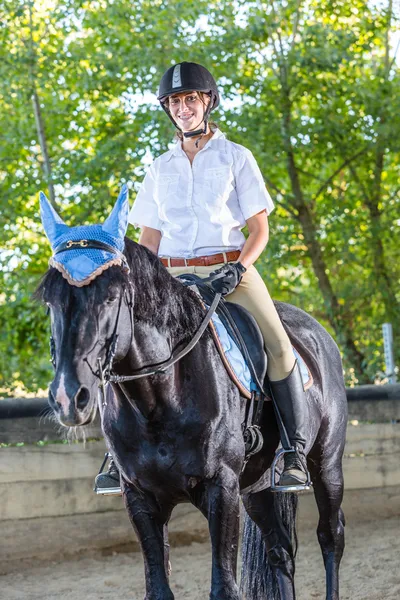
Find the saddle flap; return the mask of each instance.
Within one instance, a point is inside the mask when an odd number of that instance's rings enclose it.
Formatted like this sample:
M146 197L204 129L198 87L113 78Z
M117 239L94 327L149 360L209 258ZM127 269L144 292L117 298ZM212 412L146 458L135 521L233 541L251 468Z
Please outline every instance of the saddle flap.
M259 381L264 382L267 372L267 356L264 347L264 340L260 329L255 319L248 310L238 305L231 302L226 302L225 305L228 309L236 325L239 330L248 351Z

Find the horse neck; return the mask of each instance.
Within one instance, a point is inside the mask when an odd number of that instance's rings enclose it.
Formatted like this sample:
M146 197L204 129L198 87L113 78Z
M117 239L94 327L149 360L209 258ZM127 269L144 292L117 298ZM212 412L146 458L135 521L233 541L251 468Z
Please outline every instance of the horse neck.
M160 331L148 323L139 322L135 324L130 350L125 358L115 366L114 371L119 375L126 376L168 360L174 345L167 333ZM147 419L156 407L168 402L170 395L170 380L174 372L170 368L167 373L160 377L146 376L120 385L123 395L119 395L118 403L126 404L125 408L137 410Z
M131 315L132 335L130 347L125 359L115 366L115 371L120 375L129 375L140 369L161 363L169 359L175 347L182 342L187 342L192 338L202 319L202 309L191 293L165 271L159 271L159 265L155 265L148 261L148 257L144 256L143 262L135 261L135 267L132 271L132 281L134 304ZM157 383L158 378L146 377L127 383L124 387L125 396L134 399L135 404L140 405L140 410L145 414L152 411L157 403L168 401L172 384L168 381L173 379L173 369L169 369L168 373L161 377L162 385Z
M142 369L154 366L166 361L170 358L174 348L180 340L176 340L175 332L158 328L147 322L135 322L130 349L123 361L115 365L115 372L121 375L130 375ZM164 404L169 403L173 391L174 369L170 368L160 377L147 376L121 385L124 392L124 397L140 411L146 417L153 412L156 406L160 407Z

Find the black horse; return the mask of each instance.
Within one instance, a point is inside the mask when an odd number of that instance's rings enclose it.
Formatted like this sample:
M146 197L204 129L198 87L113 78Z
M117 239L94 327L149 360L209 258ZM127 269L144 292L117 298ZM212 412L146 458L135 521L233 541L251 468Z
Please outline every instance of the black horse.
M212 578L210 599L215 600L294 600L295 517L297 498L294 494L272 493L268 486L250 487L267 475L280 440L271 401L265 404L261 424L265 442L261 451L250 459L242 474L245 452L242 428L246 403L225 369L208 328L191 352L164 372L121 384L113 384L101 408L102 426L106 442L121 473L121 484L126 507L141 544L145 564L146 600L172 600L174 596L169 586L168 523L173 509L178 503L191 502L207 517L212 545ZM130 271L113 265L86 286L73 286L54 268L48 269L36 293L50 308L51 313L55 376L50 386L49 401L60 422L67 426L85 425L93 420L97 409L100 372L113 355L113 372L118 375L130 375L149 365L160 364L191 340L204 317L204 310L195 293L171 276L154 254L125 237L125 258ZM290 305L277 302L277 309L290 337L308 363L315 382L307 394L310 416L306 451L320 517L317 531L326 570L326 599L339 599L338 570L344 547L344 516L340 507L343 493L342 458L347 417L346 399L340 355L337 346L323 327L305 312ZM243 567L240 592L236 582L240 491L247 513L243 543Z

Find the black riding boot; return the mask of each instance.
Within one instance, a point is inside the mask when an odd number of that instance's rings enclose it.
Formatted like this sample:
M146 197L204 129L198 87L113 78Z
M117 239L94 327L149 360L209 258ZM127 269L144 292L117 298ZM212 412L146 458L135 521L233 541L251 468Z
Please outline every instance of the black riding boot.
M94 490L97 494L106 495L121 495L120 479L120 475L118 469L115 464L111 455L107 454L99 473L95 479L95 485ZM108 457L110 461L107 472L101 472Z
M306 443L306 431L308 416L308 406L304 390L302 378L298 364L297 359L291 372L285 379L277 381L270 381L270 385L273 397L283 422L291 445L296 451L284 454L284 468L279 481L279 486L286 487L304 485L309 479L304 451ZM286 449L287 445L283 432L281 431L282 446Z

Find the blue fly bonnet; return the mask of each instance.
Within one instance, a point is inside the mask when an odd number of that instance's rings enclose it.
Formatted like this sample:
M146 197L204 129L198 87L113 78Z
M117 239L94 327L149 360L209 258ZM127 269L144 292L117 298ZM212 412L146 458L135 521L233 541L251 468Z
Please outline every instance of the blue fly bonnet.
M64 278L72 285L80 287L90 284L100 273L114 265L118 265L129 270L123 251L124 247L124 238L128 224L129 207L127 186L124 185L111 213L102 225L96 225L69 227L64 223L48 200L43 192L40 193L41 218L44 229L53 250L53 255L50 259L49 264L61 272Z

